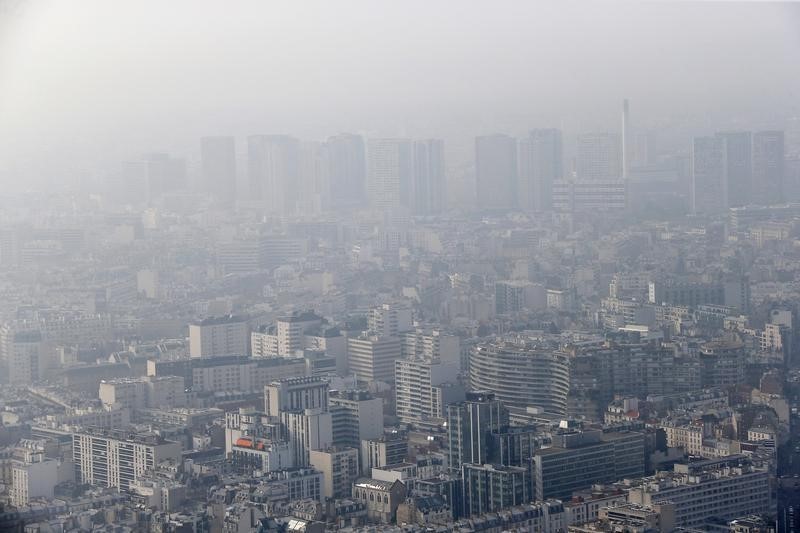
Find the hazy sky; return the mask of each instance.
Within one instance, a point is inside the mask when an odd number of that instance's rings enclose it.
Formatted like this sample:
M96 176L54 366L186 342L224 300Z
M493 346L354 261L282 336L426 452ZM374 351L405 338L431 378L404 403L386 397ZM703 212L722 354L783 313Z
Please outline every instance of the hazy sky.
M718 116L769 122L797 112L800 95L800 4L745 3L563 2L433 0L230 1L180 0L0 0L0 180L31 180L41 174L56 180L99 171L144 151L165 150L193 155L203 134L287 133L317 139L344 130L380 135L406 135L468 138L476 133L502 131L517 134L530 127L562 126L568 130L616 128L621 98L630 97L636 120L649 125L676 119L711 125Z

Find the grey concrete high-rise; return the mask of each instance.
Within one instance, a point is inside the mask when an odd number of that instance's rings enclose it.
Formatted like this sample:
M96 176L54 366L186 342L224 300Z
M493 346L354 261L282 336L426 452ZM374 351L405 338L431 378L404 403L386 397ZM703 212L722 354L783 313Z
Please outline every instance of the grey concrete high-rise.
M467 392L465 401L449 405L447 409L448 455L448 464L452 470L459 471L462 464L467 463L485 464L489 459L491 450L491 433L498 432L509 426L509 416L508 411L492 392L484 391Z
M728 208L728 184L726 146L726 141L724 137L698 137L693 140L691 159L691 176L692 180L691 195L691 212L701 214L718 214Z
M752 201L752 136L750 132L719 132L716 136L725 140L725 150L728 191L728 206L733 207L745 206Z
M512 137L502 134L495 134L476 138L476 166L477 208L482 209L507 209L516 207L517 179L518 172L517 151L517 141Z
M578 137L577 155L577 178L584 180L593 180L620 179L622 174L621 161L620 142L619 135L606 132L582 134Z
M560 129L533 129L528 136L520 140L519 147L519 171L518 196L519 206L526 211L548 211L552 209L553 181L563 178L563 159L562 136Z
M760 131L753 134L753 146L752 150L753 168L752 203L763 205L770 205L784 202L783 180L784 176L784 131Z
M237 191L236 182L236 165L235 142L234 137L215 136L201 138L201 156L202 176L201 189L208 194L219 204L226 207L231 207L235 204Z
M350 206L363 204L366 198L366 152L364 140L362 136L347 133L343 133L329 138L327 141L331 202L333 206Z
M403 206L409 206L412 192L413 168L413 142L407 139L370 139L368 146L367 190L369 203L371 207L384 210L389 209L397 209Z
M411 198L411 205L412 213L419 215L431 215L440 213L445 205L445 194L446 188L445 177L444 142L438 139L416 140L413 146L414 157L413 180L413 188Z
M283 215L295 211L298 189L299 176L300 144L298 140L286 135L253 135L248 138L248 175L250 186L251 201L269 215Z

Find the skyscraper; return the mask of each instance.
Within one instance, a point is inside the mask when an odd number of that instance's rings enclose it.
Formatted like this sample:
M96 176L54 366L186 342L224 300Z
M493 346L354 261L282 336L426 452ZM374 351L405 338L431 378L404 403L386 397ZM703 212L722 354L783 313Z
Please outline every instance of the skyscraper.
M286 135L255 135L248 137L248 173L252 199L267 213L281 215L294 212L296 204L298 189L300 144L298 140Z
M516 207L517 179L518 170L517 165L517 141L512 137L502 134L476 137L476 171L477 207L483 209L507 209Z
M728 203L730 207L738 207L751 203L752 165L752 136L750 132L720 132L716 136L725 140L725 149L728 190Z
M509 426L509 414L502 402L496 399L494 393L485 391L467 392L465 401L447 406L448 456L448 464L453 471L459 471L464 463L484 464L488 461L491 451L491 434L499 432Z
M691 198L691 209L693 213L712 214L719 213L728 208L728 186L726 152L726 142L724 137L698 137L693 140L691 161L692 165L691 175L692 179Z
M203 137L201 141L202 175L201 189L210 196L220 205L231 208L236 202L236 170L235 141L234 137Z
M519 147L519 185L518 196L519 206L527 211L549 211L552 207L552 195L553 181L563 178L563 160L562 137L561 131L557 129L536 129L531 131L528 137L521 139Z
M330 204L330 168L328 160L328 150L327 145L319 142L309 141L300 143L299 152L299 165L296 209L301 213L305 214L318 213L329 208Z
M331 200L332 206L350 206L364 204L366 193L366 156L364 140L361 136L347 133L343 133L329 138L327 142Z
M577 156L577 175L579 179L590 180L619 179L622 173L621 164L620 141L619 136L613 133L601 132L580 135L578 139Z
M367 188L369 202L372 207L385 210L390 209L396 209L402 206L409 206L412 192L413 160L413 146L411 141L407 139L371 139L369 142Z
M753 134L752 156L753 160L753 180L752 191L753 203L764 205L780 203L784 200L783 182L784 166L784 131L760 131Z
M439 213L443 210L445 202L445 176L444 153L444 141L436 139L414 141L413 188L411 202L412 213L419 215L430 215Z
M629 103L627 99L623 99L622 120L622 177L627 179L632 159L633 137L630 125L629 108Z

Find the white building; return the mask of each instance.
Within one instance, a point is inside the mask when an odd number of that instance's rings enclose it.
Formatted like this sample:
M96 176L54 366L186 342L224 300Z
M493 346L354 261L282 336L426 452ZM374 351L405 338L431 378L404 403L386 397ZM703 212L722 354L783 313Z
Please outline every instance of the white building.
M421 359L403 359L395 361L395 380L396 412L401 421L405 423L415 423L432 419L441 419L446 415L446 404L464 400L464 388L457 384L459 366L455 363L444 363L436 359L431 360Z
M358 380L367 382L380 381L391 383L394 379L394 362L402 357L401 342L400 337L383 337L365 334L361 336L348 338L348 369L351 374L355 374Z
M190 356L194 358L218 356L238 356L249 355L250 332L248 323L244 318L231 316L209 318L189 325Z
M168 460L176 462L180 461L181 445L175 442L167 441L156 435L138 435L118 430L99 433L89 432L76 433L72 435L73 449L73 458L78 483L86 483L103 487L117 487L121 489L128 489L130 484L142 478L147 472L152 470L160 463Z
M412 330L412 309L403 303L386 303L371 309L368 315L368 330L376 335L385 337L398 336L400 333Z
M99 398L108 409L129 409L186 407L187 403L184 378L180 376L165 376L157 377L150 376L139 378L122 378L101 382L99 388Z
M59 483L59 464L57 460L44 458L43 454L34 454L29 461L13 461L11 470L12 478L9 494L11 504L17 507L26 506L33 498L54 498L54 487Z

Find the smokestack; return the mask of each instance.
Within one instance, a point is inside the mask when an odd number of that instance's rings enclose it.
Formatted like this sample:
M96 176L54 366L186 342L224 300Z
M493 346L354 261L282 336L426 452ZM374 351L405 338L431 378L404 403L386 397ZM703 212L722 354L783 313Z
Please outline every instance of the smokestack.
M623 99L622 122L622 176L624 179L628 179L629 166L631 151L631 133L629 121L629 104L628 99Z

